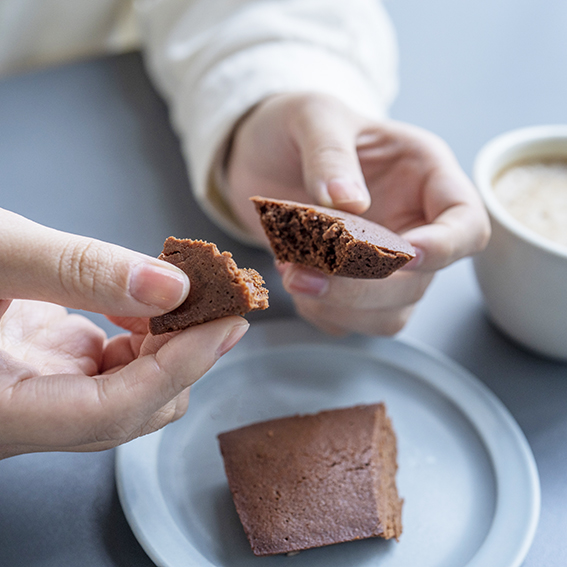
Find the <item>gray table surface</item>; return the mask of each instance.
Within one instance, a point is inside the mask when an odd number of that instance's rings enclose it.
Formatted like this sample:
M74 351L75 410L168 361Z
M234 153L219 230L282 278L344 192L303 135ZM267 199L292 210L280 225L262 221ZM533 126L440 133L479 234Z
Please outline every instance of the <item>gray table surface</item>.
M267 278L272 308L249 318L253 321L292 315L291 303L283 291L269 255L238 244L203 217L192 198L178 142L169 126L166 108L152 88L137 53L75 63L0 81L0 205L49 226L96 237L157 256L168 235L213 239L223 249L230 249L241 266L254 266ZM488 0L457 2L451 0L400 0L387 4L398 31L402 56L402 90L392 116L429 128L448 140L468 173L478 148L489 138L505 130L533 124L567 122L567 5L564 1ZM521 350L492 327L486 315L469 259L440 272L402 334L438 349L474 373L498 395L520 424L535 454L542 485L542 508L539 528L524 566L565 566L567 560L567 365L541 359ZM92 454L41 454L20 456L0 462L0 566L152 566L130 530L118 501L114 479L114 451ZM93 317L112 334L116 330L101 317Z

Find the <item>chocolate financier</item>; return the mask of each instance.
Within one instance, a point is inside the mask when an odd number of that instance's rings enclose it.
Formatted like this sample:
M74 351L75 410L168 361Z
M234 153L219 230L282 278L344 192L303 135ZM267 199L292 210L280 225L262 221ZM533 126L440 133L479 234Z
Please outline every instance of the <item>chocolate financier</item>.
M239 269L229 252L220 253L216 245L201 240L179 239L170 236L165 242L163 251L158 258L175 265L184 271L190 278L190 292L185 302L171 312L150 319L149 330L155 335L178 330L229 315L243 315L251 311L267 309L268 305L268 290L263 287L264 281L258 272L252 269Z
M415 257L415 251L409 242L388 229L356 215L333 209L290 201L269 199L261 197L252 197L264 230L277 259L283 262L292 262L319 269L328 274L356 278L374 279L387 277Z
M403 502L398 496L395 479L397 468L396 438L384 405L380 403L326 411L311 415L295 416L257 423L218 435L220 447L231 493L243 527L255 555L262 556L293 552L352 540L376 537L398 539L402 532L401 511Z

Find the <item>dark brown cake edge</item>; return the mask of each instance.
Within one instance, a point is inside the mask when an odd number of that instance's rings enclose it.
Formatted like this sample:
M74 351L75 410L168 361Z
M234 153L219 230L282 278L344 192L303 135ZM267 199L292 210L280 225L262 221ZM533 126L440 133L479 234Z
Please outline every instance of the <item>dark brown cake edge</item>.
M373 469L374 477L374 488L378 513L382 531L381 537L388 539L394 538L398 541L403 529L401 516L403 503L398 494L396 479L398 466L397 461L397 442L391 421L387 414L385 405L381 402L376 409L376 419L373 440L373 457L377 461Z

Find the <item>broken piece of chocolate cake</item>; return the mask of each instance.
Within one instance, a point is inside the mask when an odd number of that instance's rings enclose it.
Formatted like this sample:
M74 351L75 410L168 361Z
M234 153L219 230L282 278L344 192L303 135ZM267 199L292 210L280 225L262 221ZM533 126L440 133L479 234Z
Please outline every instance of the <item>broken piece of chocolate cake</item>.
M238 268L230 252L220 252L215 244L200 240L180 239L170 237L165 241L163 251L158 258L176 265L189 276L190 284L189 294L185 302L171 312L150 319L149 330L154 335L174 331L230 315L242 315L255 310L262 310L268 308L268 290L263 287L264 280L255 269Z
M356 215L333 209L289 201L269 199L261 197L252 197L264 230L277 259L282 262L292 262L319 269L328 274L347 277L373 279L387 277L415 257L415 251L409 242L386 228Z
M326 411L311 415L294 416L257 423L218 435L228 482L237 511L254 554L260 556L288 553L352 540L375 537L398 539L402 531L401 515L402 501L398 496L395 479L397 468L396 438L384 405L380 403Z

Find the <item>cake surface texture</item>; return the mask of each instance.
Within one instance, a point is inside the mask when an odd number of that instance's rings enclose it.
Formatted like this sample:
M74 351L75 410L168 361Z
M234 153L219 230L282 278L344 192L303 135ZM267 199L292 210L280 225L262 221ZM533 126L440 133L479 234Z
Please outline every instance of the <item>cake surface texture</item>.
M377 279L387 277L415 257L415 251L409 242L388 229L359 216L333 209L289 201L252 197L261 222L276 257L279 261L297 263L316 268L328 274L354 278Z
M401 515L402 501L398 496L395 479L397 468L396 439L384 405L380 403L326 411L310 415L300 415L261 422L220 434L219 441L229 485L237 511L254 554L263 556L293 552L353 540L376 537L398 539L402 531Z
M230 315L243 315L251 311L268 308L268 290L263 287L264 280L256 270L238 267L229 252L220 252L215 244L199 240L169 238L165 241L163 251L158 258L176 265L189 276L190 284L189 294L185 302L171 312L150 319L150 332L155 335L178 330Z

